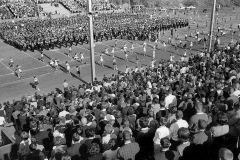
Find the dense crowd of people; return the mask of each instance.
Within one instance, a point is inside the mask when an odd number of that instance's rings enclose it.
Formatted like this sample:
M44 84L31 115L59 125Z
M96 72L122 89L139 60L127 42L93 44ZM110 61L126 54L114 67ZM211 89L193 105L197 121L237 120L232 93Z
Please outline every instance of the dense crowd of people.
M12 13L11 13L6 5L1 5L0 8L0 18L3 19L12 19L14 17Z
M78 1L74 0L60 0L59 2L67 9L72 13L77 13L85 10L87 8L83 8L87 6L82 6L82 3L78 3Z
M32 3L28 2L30 3L12 3L8 4L9 9L11 10L14 15L15 18L19 18L34 17L39 15L39 14L43 9L42 7L35 4L36 3Z
M71 45L76 44L88 43L88 17L84 16L76 15L78 16L65 17L54 19L21 20L17 22L6 22L0 24L0 35L3 40L7 43L16 47L23 50L39 50L52 48L57 46L58 47ZM188 20L180 18L176 18L164 17L165 18L157 17L151 19L149 15L136 14L118 13L112 13L110 14L100 14L96 17L94 17L94 37L95 41L108 40L114 38L125 38L133 40L137 39L140 40L147 40L145 39L153 40L157 39L159 32L163 32L166 30L175 29L188 26Z
M1 5L0 8L0 13L1 19L6 19L19 18L34 17L38 16L43 9L42 7L35 4L36 3L28 2L24 2L26 3L18 2L20 3L14 2L16 3L10 3Z

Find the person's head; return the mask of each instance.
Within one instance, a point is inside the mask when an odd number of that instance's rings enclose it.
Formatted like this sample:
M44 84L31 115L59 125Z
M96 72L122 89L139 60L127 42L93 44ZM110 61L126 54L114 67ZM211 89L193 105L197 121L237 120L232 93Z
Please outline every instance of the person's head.
M37 150L37 143L36 142L32 142L29 146L30 151L34 151Z
M58 137L54 137L54 145L56 146L60 146L62 141L62 137L60 136L56 136Z
M179 129L178 132L178 139L183 142L185 142L189 141L190 136L190 132L188 128L185 128L183 127Z
M165 117L161 117L159 123L162 127L163 126L166 125L168 121Z
M123 137L124 141L130 141L132 137L132 135L130 131L126 130L123 132Z
M89 152L90 156L98 155L100 152L100 147L98 143L92 143L89 149Z
M130 115L133 115L134 113L134 109L131 107L130 107L127 112L129 116Z
M166 149L170 147L171 146L170 139L166 137L164 138L162 138L160 142L161 145L163 149Z
M26 140L28 140L29 136L27 132L23 131L21 134L21 138L25 141Z
M108 143L110 146L111 150L116 150L118 147L118 143L117 139L110 139L109 143Z
M203 119L199 119L198 124L198 129L201 130L205 130L207 126L207 122L204 120Z
M141 128L145 128L148 127L148 122L149 122L147 117L141 117L139 121L139 124Z
M78 133L74 133L72 139L73 142L75 143L79 142L80 138L80 135Z
M106 134L111 134L113 131L113 127L109 124L107 124L104 129Z
M71 160L71 156L67 154L63 154L61 158L61 160Z
M176 114L177 121L178 120L183 118L183 112L180 110L178 110Z
M197 102L195 108L197 113L198 113L202 112L203 106L204 105L200 102Z
M233 160L233 154L229 149L225 148L221 148L219 151L219 160Z
M92 128L88 128L85 130L85 134L87 138L90 138L95 136L95 130Z

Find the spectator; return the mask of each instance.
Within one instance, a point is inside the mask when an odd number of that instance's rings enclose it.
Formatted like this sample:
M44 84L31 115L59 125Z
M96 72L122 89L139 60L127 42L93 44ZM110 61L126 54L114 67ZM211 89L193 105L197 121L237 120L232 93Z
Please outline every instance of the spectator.
M127 131L124 131L123 134L123 138L125 142L125 144L120 148L119 149L117 155L117 156L120 160L121 158L125 160L126 160L130 159L135 160L135 157L136 155L140 150L138 143L134 142L131 142L132 135L131 132Z
M170 140L169 138L165 137L166 138L162 138L160 143L162 148L161 147L161 151L155 154L155 160L170 160L168 159L174 160L178 160L179 158L179 153L173 150L171 150L169 149L171 145Z

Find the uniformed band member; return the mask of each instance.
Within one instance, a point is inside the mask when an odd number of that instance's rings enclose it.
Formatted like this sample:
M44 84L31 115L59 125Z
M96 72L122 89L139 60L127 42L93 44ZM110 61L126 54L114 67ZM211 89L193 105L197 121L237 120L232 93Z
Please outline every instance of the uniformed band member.
M37 90L40 91L39 86L38 78L34 75L33 79L34 81L34 85Z

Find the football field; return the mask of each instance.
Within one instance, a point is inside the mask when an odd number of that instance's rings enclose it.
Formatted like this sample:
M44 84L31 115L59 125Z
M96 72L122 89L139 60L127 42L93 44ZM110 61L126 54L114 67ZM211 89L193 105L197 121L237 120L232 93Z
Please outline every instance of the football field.
M11 101L14 99L19 99L24 95L32 94L35 92L42 94L47 93L58 88L63 89L62 83L66 79L70 86L77 86L83 83L89 83L91 78L90 59L90 55L89 44L77 45L78 46L73 45L71 55L67 56L69 52L69 47L61 48L56 47L51 50L44 50L44 60L40 61L40 51L21 51L7 44L0 40L0 102ZM118 69L124 73L127 65L131 68L139 67L142 65L149 65L151 64L154 42L147 42L147 55L143 57L143 52L142 41L132 41L124 39L117 39L117 46L115 50L115 55L117 62ZM96 77L101 80L104 75L109 76L118 72L113 70L111 50L115 43L115 39L107 41L97 42L95 44ZM239 33L236 26L240 23L240 19L236 15L240 13L240 9L236 8L234 12L232 9L227 8L219 11L218 16L219 14L218 22L220 26L225 34L221 38L221 44L228 44L231 40L232 37L235 43L239 38ZM193 36L198 25L200 34L200 38L207 37L209 29L210 18L210 14L209 10L207 14L200 11L194 16L193 11L189 11L188 15L185 15L178 13L179 16L189 19L191 28L190 29ZM185 50L179 47L177 53L174 46L170 44L167 47L166 52L163 46L163 42L167 43L167 41L170 36L170 31L166 31L160 40L160 41L156 50L156 61L158 62L162 59L169 60L170 55L174 55L174 60L179 60ZM177 43L179 45L180 38L184 44L186 43L187 54L196 54L197 51L203 51L203 42L197 42L194 37L188 37L187 41L185 41L184 36L188 32L188 28L186 27L177 30L174 34L173 44ZM14 72L14 68L9 68L9 60L11 56L13 58L15 65L20 65L22 70L22 79L18 79ZM59 59L60 69L57 71L49 65L50 58ZM84 55L84 63L80 63L80 61L73 59L75 53L78 53L83 51ZM38 76L40 91L37 91L32 84L34 75ZM106 47L108 48L109 54L103 54L104 66L99 65L100 58L100 54L104 53ZM127 44L128 56L128 61L125 60L123 48L124 44ZM66 67L65 63L67 60L71 67L71 75L66 73ZM80 66L81 70L81 76L79 79L76 75L76 66ZM232 35L229 34L230 24L236 32ZM133 42L134 46L134 54L130 53L130 49ZM191 41L194 42L193 49L189 50L189 45ZM214 27L214 34L217 34L217 23ZM139 63L136 65L136 55L139 59ZM166 16L167 12L156 16ZM169 16L174 16L173 13L169 13ZM178 39L175 38L178 33ZM208 23L206 27L206 19Z

